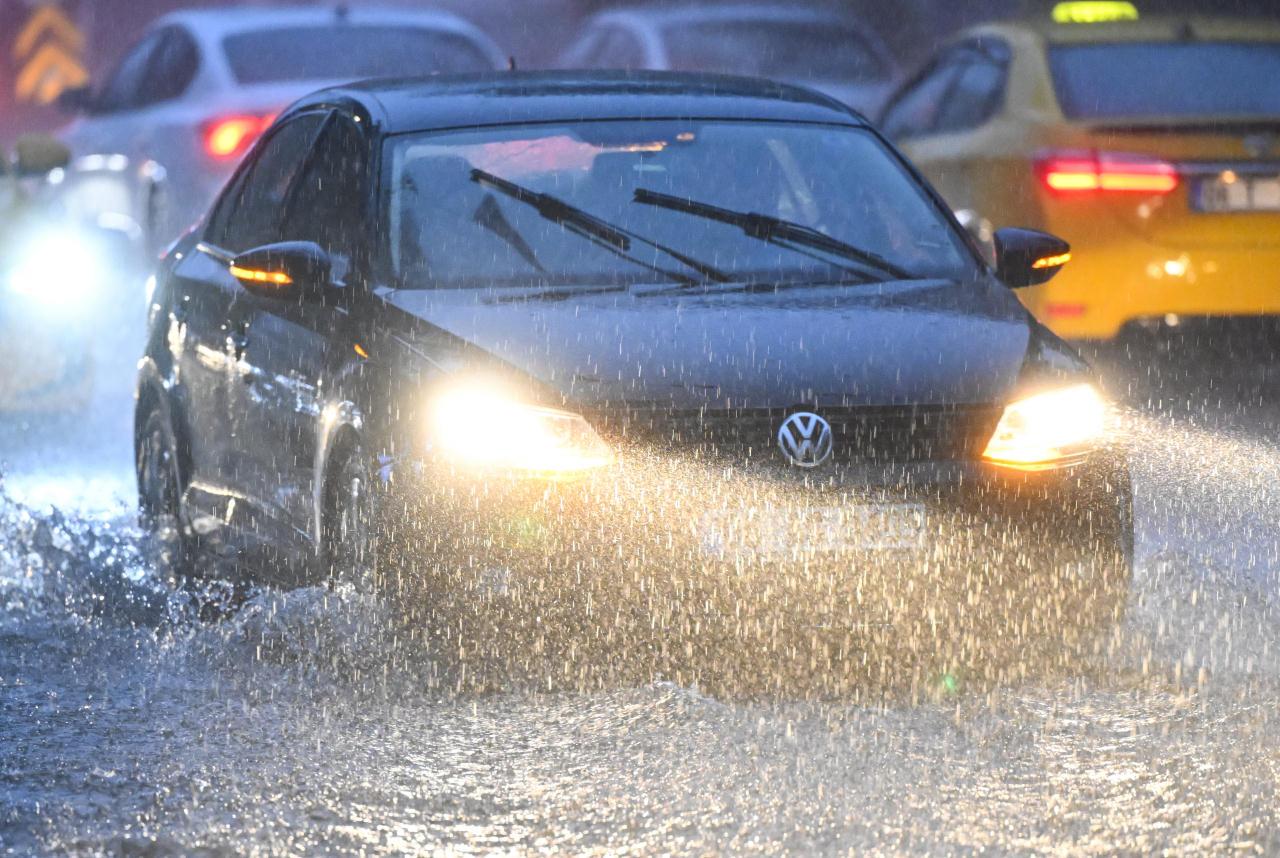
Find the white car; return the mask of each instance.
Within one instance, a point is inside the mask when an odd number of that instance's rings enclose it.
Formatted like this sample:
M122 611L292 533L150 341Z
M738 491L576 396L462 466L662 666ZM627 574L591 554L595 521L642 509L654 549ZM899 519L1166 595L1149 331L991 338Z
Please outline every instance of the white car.
M173 13L157 20L98 89L73 91L63 104L83 112L61 135L75 157L65 183L72 208L129 227L149 252L157 250L186 229L208 206L246 150L280 110L299 97L323 86L362 78L416 76L444 72L476 72L504 67L505 59L496 45L483 33L457 16L435 11L351 9L342 6L295 8L211 8Z
M749 4L648 6L610 10L592 16L558 63L563 68L598 69L615 68L727 73L763 77L813 87L868 115L874 115L892 90L900 72L883 41L873 31L845 14L804 5Z

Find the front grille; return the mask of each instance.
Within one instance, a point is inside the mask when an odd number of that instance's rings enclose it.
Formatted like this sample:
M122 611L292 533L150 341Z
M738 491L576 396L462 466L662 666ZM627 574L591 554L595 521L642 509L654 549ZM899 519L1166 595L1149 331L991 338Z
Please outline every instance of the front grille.
M997 405L917 405L826 408L813 409L832 425L834 462L881 464L966 459L979 457L1003 410ZM746 409L723 411L686 411L636 410L599 417L596 422L605 433L621 438L742 459L782 459L776 438L783 420L796 409Z

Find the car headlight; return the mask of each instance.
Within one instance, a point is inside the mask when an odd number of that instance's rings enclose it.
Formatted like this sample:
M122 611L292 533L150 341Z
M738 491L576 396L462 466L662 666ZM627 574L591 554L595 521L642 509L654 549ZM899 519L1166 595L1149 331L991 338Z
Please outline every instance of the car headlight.
M475 467L493 467L554 477L572 476L607 465L613 460L612 452L581 415L557 409L526 404L496 392L469 390L455 390L436 397L430 410L431 447L452 462Z
M38 234L16 246L13 262L5 278L8 290L24 298L49 307L74 309L82 301L98 289L104 276L103 261L96 248L82 236L72 231L55 231Z
M1047 470L1075 463L1097 446L1106 431L1107 405L1094 385L1085 383L1038 393L1016 401L1007 406L983 454L984 459L994 464L1025 471Z

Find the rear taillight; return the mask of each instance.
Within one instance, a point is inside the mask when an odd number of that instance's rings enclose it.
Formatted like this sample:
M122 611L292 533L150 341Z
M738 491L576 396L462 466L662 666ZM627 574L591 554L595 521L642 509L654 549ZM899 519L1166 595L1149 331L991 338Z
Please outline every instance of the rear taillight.
M1035 164L1037 176L1046 188L1055 194L1070 194L1094 192L1119 192L1123 193L1168 194L1177 187L1179 179L1176 167L1169 162L1146 156L1094 151L1050 152L1039 157Z
M274 119L274 115L246 115L225 116L206 123L203 129L203 142L206 153L211 157L218 160L229 160L241 156Z

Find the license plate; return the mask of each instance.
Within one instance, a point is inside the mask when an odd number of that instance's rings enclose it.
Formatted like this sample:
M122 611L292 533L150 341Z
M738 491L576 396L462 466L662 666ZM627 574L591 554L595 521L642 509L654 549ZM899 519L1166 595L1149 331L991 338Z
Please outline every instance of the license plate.
M1222 176L1195 180L1192 185L1191 201L1193 210L1204 212L1280 211L1280 176L1234 176L1231 181L1225 181Z
M924 505L907 503L800 507L763 507L715 511L702 518L700 534L703 552L715 558L751 558L770 559L853 551L912 550L924 546L927 515Z

